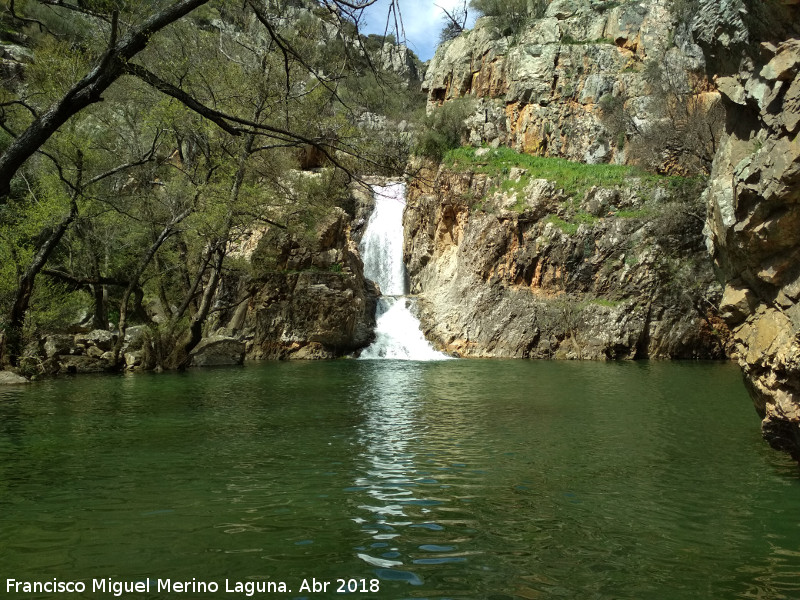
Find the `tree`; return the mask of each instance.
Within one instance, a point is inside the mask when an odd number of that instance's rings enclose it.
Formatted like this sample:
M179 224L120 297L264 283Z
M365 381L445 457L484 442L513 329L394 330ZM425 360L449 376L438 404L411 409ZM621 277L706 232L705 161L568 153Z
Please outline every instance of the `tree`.
M643 78L650 87L647 119L637 118L634 105L624 95L613 97L607 94L600 101L604 123L619 145L630 138L629 153L644 167L655 172L685 175L709 174L722 132L724 123L724 111L717 95L704 93L706 83L703 75L689 72L681 61L664 59L660 60L652 59L643 64Z
M79 217L82 207L107 182L123 175L131 169L151 161L155 153L156 142L133 158L124 158L122 162L115 162L119 158L108 153L99 158L89 139L88 123L84 119L70 123L57 139L45 150L40 151L42 155L35 163L37 174L24 177L27 193L19 195L15 204L0 207L3 220L7 225L4 242L16 266L16 283L5 322L5 348L3 359L7 364L16 365L21 352L25 319L33 297L36 278L56 255L67 233ZM62 272L56 271L54 276L70 283L82 283L74 277L59 277ZM83 280L87 284L101 285L99 274L95 278ZM91 128L91 137L99 137L98 142L108 141L97 135L96 128ZM27 225L20 229L19 224L24 221Z
M230 244L245 220L292 221L292 213L284 207L270 217L263 188L286 185L269 165L290 165L300 148L315 148L322 160L352 175L363 137L340 111L349 109L339 93L351 56L347 47L334 63L319 54L319 44L280 28L279 14L252 0L238 6L222 3L209 9L244 28L226 48L219 31L193 28L184 18L209 0L183 0L142 4L37 0L28 5L46 8L63 21L52 23L40 14L23 16L10 1L10 12L18 21L40 27L43 46L52 45L53 55L74 58L67 68L54 69L49 93L26 96L26 87L1 99L0 125L10 139L0 160L0 207L21 222L46 190L58 208L56 222L43 222L38 233L20 238L16 229L0 241L17 260L16 287L6 325L2 363L16 365L21 351L22 331L37 275L92 292L95 325L108 322L109 288L118 294L120 341L147 288L156 293L174 332L187 322L186 335L176 344L166 366L182 366L210 315ZM355 22L359 11L374 1L325 0L319 5L328 23L343 30ZM118 244L113 261L102 262L96 230L114 231ZM98 49L76 23L105 32L106 43ZM131 96L149 96L143 104L154 110L128 115ZM131 143L98 139L97 132L110 127ZM203 230L199 244L187 234ZM88 260L76 266L73 256L84 255ZM14 250L14 243L27 249L23 254Z
M439 42L442 43L454 39L464 31L468 17L468 6L466 0L449 11L445 8L439 5L435 5L441 9L444 14L445 19L445 24L439 36Z
M103 92L125 73L128 62L146 47L153 35L185 16L199 6L205 4L210 0L180 0L154 13L119 39L119 10L114 7L110 17L108 41L106 49L99 58L95 60L88 73L78 81L59 99L42 114L32 110L34 119L26 129L17 135L0 157L0 203L9 195L12 178L22 165L63 125L73 116L88 106L101 101ZM90 9L64 3L69 9L92 15L97 14Z
M297 135L291 130L261 125L225 114L201 103L179 86L171 84L143 65L131 61L151 43L155 34L180 20L198 7L207 4L210 0L179 0L146 16L140 24L131 27L124 35L120 35L120 10L117 4L98 3L111 9L104 12L97 12L83 2L72 4L63 0L35 0L40 4L53 6L73 11L94 18L97 25L105 25L108 32L108 41L103 52L94 60L87 73L42 114L32 110L33 120L20 134L13 134L14 139L0 157L0 202L6 201L10 190L11 180L23 164L70 118L88 106L101 101L103 93L123 75L133 76L163 93L173 97L232 135L251 133L317 145L332 159L332 147L328 144ZM267 34L283 55L288 70L289 62L297 62L316 75L316 70L279 30L264 6L254 0L246 0L245 5L265 28ZM377 0L322 0L322 7L330 12L339 24L356 21L361 11ZM16 17L13 0L9 8ZM394 0L390 3L390 10L396 10Z

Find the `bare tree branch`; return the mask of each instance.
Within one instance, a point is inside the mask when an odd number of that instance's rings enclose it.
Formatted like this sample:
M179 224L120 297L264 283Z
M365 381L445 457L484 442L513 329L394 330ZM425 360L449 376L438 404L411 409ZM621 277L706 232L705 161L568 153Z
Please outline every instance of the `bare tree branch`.
M188 108L214 123L231 135L251 134L264 135L288 143L300 143L312 146L319 150L332 164L344 172L352 179L357 179L356 175L333 155L337 149L354 156L352 151L338 147L318 139L313 139L291 131L227 114L207 106L198 101L188 93L165 81L140 65L129 63L126 67L127 72L152 86L156 89L178 100Z
M68 3L63 0L36 0L41 4L52 7L65 9L98 19L108 23L108 15L91 10L83 6Z
M13 141L0 158L0 204L7 202L11 179L25 162L65 123L74 115L88 106L101 100L103 92L124 73L125 64L147 46L152 35L183 17L199 6L205 4L210 0L178 0L173 4L149 17L142 24L131 31L119 42L108 48L92 69L63 96Z
M38 25L40 32L45 30L48 34L56 36L44 23L36 19L29 18L23 17L17 14L15 10L15 0L9 0L9 12L13 18L22 22L25 23L35 24Z
M19 105L25 108L31 113L34 118L38 118L39 116L38 112L35 109L25 102L21 100L11 100L11 101L0 103L0 109L5 107L15 105Z
M41 273L68 283L78 286L87 287L91 285L110 285L124 287L129 285L131 281L116 278L103 276L91 278L77 276L58 269L42 269Z

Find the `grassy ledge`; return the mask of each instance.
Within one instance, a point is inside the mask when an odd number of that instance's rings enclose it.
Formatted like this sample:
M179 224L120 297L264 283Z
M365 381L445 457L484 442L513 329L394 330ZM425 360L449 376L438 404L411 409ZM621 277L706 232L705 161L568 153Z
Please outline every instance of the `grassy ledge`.
M448 151L443 158L443 164L452 171L482 173L492 177L508 177L512 168L524 169L525 173L515 180L506 179L496 184L496 189L506 192L517 192L523 190L533 178L550 180L570 198L579 201L592 186L610 187L640 186L643 192L652 191L659 187L679 192L696 186L697 179L674 176L662 176L649 173L635 167L609 164L589 164L569 161L565 159L534 156L518 152L509 148L488 149L476 156L476 148L465 146ZM635 214L620 215L629 218L644 216Z

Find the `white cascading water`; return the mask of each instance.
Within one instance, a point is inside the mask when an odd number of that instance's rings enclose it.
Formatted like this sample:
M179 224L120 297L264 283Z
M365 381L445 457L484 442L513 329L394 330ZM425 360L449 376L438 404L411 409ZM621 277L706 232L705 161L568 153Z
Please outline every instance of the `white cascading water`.
M419 321L409 310L409 299L405 297L407 290L407 279L403 258L403 234L402 217L405 204L405 183L395 183L382 187L374 186L375 207L368 222L360 247L366 277L379 285L382 295L378 300L376 315L375 341L361 353L360 359L389 359L426 361L447 359L451 357L434 350L421 331Z

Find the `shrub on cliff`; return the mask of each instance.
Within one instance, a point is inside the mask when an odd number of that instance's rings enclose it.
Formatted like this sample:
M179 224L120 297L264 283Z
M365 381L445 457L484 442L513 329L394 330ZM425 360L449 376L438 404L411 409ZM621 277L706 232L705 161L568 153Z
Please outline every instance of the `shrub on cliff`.
M520 32L530 19L537 19L543 17L548 4L548 0L470 0L469 6L481 15L494 17L498 27L504 35L515 35Z
M447 102L426 116L414 150L415 154L440 161L446 152L461 145L468 132L465 120L474 110L475 102L473 98L459 98Z
M610 134L617 139L620 147L627 139L629 156L641 167L656 173L690 176L709 173L722 134L724 111L718 97L707 92L707 83L702 75L689 72L686 65L668 56L661 61L653 59L646 62L643 71L643 78L649 87L650 97L647 118L643 120L637 104L631 97L606 95L600 99L603 121Z

